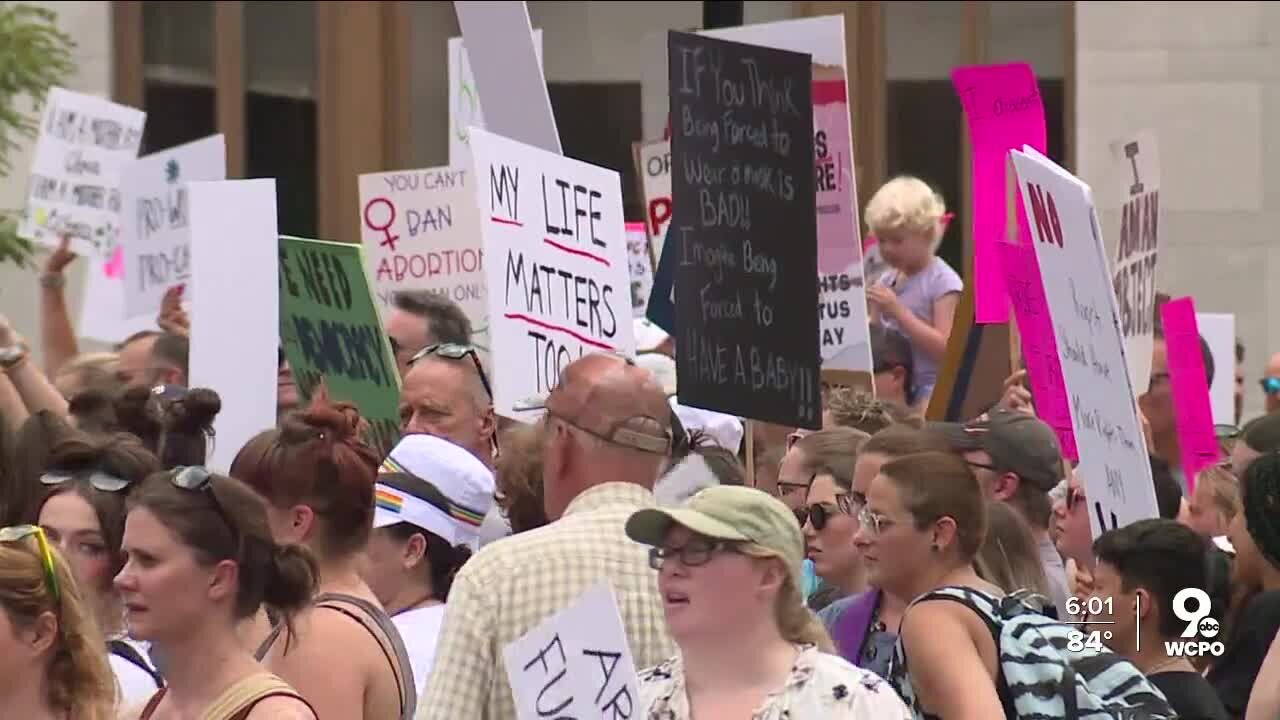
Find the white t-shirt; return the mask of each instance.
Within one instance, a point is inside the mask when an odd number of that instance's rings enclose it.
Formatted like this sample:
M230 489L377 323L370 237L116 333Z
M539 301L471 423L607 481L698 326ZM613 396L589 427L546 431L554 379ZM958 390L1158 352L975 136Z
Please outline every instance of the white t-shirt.
M436 653L439 636L445 613L445 605L441 604L409 610L392 616L392 620L400 634L409 656L420 703L424 693L426 681L431 671Z
M115 653L109 653L109 663L119 686L121 694L119 707L130 708L145 704L159 689L153 677L132 661ZM128 638L122 638L124 642L134 649L145 661L150 662L149 655L145 646Z

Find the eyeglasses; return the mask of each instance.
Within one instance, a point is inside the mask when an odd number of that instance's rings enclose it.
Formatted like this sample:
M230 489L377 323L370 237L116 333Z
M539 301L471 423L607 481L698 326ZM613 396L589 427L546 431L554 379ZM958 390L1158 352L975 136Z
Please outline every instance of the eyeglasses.
M803 527L807 521L812 524L813 528L820 532L824 530L830 520L839 514L852 515L852 501L849 494L836 494L836 504L828 503L814 503L795 511L799 524Z
M678 558L681 564L687 567L696 567L706 565L717 552L734 552L738 548L735 543L728 541L692 541L678 548L651 547L649 551L649 558L650 566L656 570L660 570L665 560L673 557Z
M33 525L19 525L0 528L0 542L7 543L19 542L28 537L35 536L40 554L47 587L56 603L60 603L60 594L52 552L43 528Z
M486 393L492 398L493 394L489 381L474 347L453 343L438 343L426 347L420 350L410 358L408 365L412 366L423 358L429 355L437 355L446 359L459 360L469 356L472 360Z
M776 485L775 495L780 498L786 497L798 492L807 492L809 485L806 483L797 483L778 481Z
M1264 377L1259 381L1262 388L1266 394L1271 395L1280 394L1280 378L1274 377Z
M1214 430L1216 439L1221 440L1230 440L1238 438L1241 433L1241 429L1237 426L1229 424L1214 424Z
M173 469L170 476L172 484L181 489L194 492L200 492L210 498L214 510L239 544L241 535L236 524L232 520L221 504L213 487L213 475L205 468L201 466L181 466Z
M94 471L87 475L90 486L98 490L111 493L123 491L131 485L130 481L99 471ZM46 486L60 485L79 477L84 477L83 473L48 472L40 476L40 483Z
M893 526L894 522L885 515L873 512L868 506L863 506L858 513L857 517L862 528L874 536L878 536L888 529Z

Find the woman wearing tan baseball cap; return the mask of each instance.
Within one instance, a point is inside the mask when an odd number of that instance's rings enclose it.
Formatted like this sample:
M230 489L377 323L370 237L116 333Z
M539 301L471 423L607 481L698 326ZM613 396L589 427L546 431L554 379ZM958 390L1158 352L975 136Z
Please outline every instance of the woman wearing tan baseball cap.
M799 590L805 543L794 514L782 502L755 488L721 485L702 490L678 507L640 510L629 518L625 532L634 540L651 546L651 564L659 571L658 583L669 631L681 650L678 656L641 674L641 717L683 720L694 717L751 717L760 720L819 717L834 720L909 718L908 710L886 682L830 653L830 639L806 606Z

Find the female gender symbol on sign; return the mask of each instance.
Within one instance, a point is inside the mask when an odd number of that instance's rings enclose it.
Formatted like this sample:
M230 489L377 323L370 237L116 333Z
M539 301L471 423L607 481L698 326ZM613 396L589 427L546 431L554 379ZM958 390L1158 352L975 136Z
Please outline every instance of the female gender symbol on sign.
M380 197L369 200L363 211L363 218L367 227L376 232L383 232L385 236L384 240L380 242L381 246L389 248L392 252L396 252L396 242L400 236L391 234L389 230L396 217L396 211L394 206L386 197ZM376 204L384 204L388 211L388 217L383 225L377 225L370 217L370 212Z

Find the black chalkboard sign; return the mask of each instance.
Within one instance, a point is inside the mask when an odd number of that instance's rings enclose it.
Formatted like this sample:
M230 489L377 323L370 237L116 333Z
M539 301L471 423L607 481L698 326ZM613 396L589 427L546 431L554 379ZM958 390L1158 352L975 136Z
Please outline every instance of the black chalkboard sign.
M673 217L667 240L679 253L675 269L677 370L680 403L791 426L817 429L821 425L819 333L811 56L671 31L669 35L669 82L671 121Z

